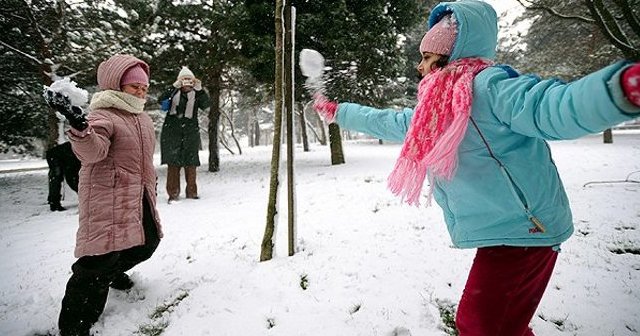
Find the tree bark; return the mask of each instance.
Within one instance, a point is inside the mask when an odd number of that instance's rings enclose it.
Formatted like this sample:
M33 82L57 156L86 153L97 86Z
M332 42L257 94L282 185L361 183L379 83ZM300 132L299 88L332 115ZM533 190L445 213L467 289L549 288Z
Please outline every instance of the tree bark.
M329 137L331 156L331 161L332 165L344 164L345 162L342 145L341 137L341 133L340 129L338 125L334 123L329 125Z
M307 134L306 123L307 123L304 108L302 104L299 105L300 109L299 117L300 123L300 133L303 146L303 151L305 152L309 152L309 143Z
M277 207L279 180L279 172L282 120L283 98L283 82L282 77L283 71L283 0L276 0L275 15L275 79L274 83L275 89L275 101L274 128L273 145L271 165L271 174L269 196L267 210L267 221L261 247L260 261L272 260L274 245L273 238L275 233L276 225Z
M603 142L607 144L613 143L613 139L612 130L611 128L607 129L603 132Z
M220 66L216 66L211 75L211 83L209 83L208 88L210 96L209 125L208 124L209 147L208 172L218 172L220 169L218 138L219 123L221 114L220 111L220 103L222 76L222 69Z
M286 111L287 159L287 193L288 225L288 255L292 257L295 253L296 230L295 225L295 202L294 157L295 142L294 139L295 135L294 126L294 82L293 73L294 69L293 54L293 36L292 23L295 13L290 3L285 5L285 21L284 66L285 103Z

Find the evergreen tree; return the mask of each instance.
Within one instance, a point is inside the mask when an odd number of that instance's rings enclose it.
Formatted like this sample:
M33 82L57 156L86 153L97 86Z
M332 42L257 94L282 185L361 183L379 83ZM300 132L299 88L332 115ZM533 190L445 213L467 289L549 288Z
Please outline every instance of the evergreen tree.
M188 66L201 80L211 97L208 131L209 139L209 171L219 171L218 132L221 109L220 100L224 90L229 88L234 69L243 61L238 52L242 46L242 34L247 23L243 4L237 1L218 0L205 3L179 2L161 0L158 5L157 19L154 28L156 34L146 39L146 48L153 58L152 63L155 79L166 87L175 81L176 76L182 66Z
M9 79L0 82L0 142L5 146L22 144L27 146L32 138L39 138L45 141L47 147L53 146L58 139L57 118L54 113L47 108L41 96L43 87L62 77L69 77L83 87L95 85L95 71L100 61L117 52L136 50L130 46L131 27L127 23L140 17L134 10L127 11L106 1L81 2L42 0L6 0L0 10L0 28L4 33L0 38L0 68L3 72L3 77Z

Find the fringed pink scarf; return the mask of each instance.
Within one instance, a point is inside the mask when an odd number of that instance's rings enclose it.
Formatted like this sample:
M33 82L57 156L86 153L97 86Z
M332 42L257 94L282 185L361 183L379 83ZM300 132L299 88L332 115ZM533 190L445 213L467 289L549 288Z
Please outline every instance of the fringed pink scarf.
M466 58L452 61L446 66L429 74L420 82L418 90L418 102L402 150L393 170L388 179L388 186L391 191L411 205L419 206L419 198L427 172L430 182L428 197L429 205L433 190L434 178L444 178L450 180L454 175L457 164L457 150L465 134L471 110L473 80L476 74L493 64L494 62L478 58Z

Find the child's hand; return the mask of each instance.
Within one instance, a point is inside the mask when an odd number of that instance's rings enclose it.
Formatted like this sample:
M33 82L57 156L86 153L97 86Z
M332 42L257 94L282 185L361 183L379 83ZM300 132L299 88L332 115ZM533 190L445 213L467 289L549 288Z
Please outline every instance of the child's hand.
M633 104L640 107L640 63L636 63L622 72L621 85L624 93L627 99Z
M79 131L85 130L88 126L88 123L81 108L76 106L72 106L69 97L61 93L45 89L44 96L46 103L52 108L66 117L71 127Z
M320 93L316 93L313 97L314 98L313 109L323 118L325 122L329 123L333 123L335 120L335 116L338 106L337 102L331 101L327 99L324 95Z

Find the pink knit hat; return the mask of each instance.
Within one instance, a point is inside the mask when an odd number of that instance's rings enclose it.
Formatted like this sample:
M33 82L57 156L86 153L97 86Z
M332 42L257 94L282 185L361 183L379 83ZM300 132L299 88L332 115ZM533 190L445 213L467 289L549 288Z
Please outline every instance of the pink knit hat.
M111 90L120 91L121 81L128 69L135 67L140 67L146 74L148 83L149 71L149 66L143 61L131 55L117 54L104 61L98 66L97 73L97 79L98 85L101 90Z
M149 85L149 79L147 74L144 70L141 65L138 64L126 70L120 81L120 87L129 84L140 84Z
M441 18L441 20L431 27L424 36L420 44L420 53L427 52L442 55L450 55L454 45L457 35L457 24L454 18L450 14Z

